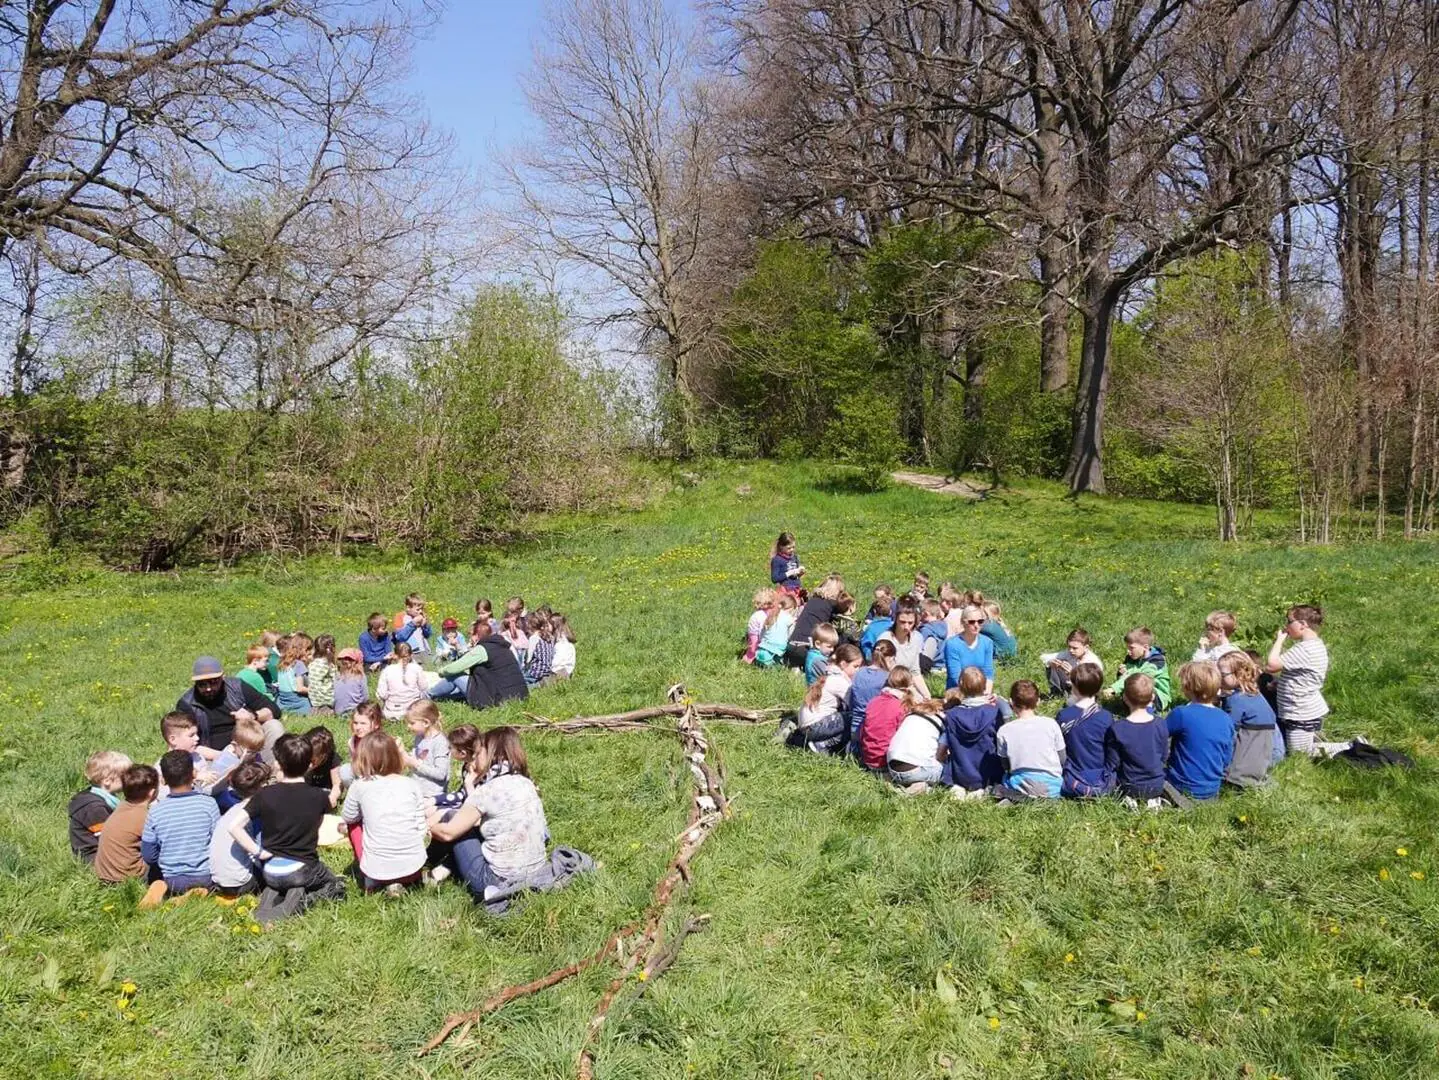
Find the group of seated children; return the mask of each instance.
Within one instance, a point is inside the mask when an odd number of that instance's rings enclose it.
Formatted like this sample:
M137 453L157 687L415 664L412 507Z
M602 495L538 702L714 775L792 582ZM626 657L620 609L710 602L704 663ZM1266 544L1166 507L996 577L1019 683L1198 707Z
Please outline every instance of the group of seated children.
M347 715L369 697L368 674L376 675L375 695L387 719L399 720L414 702L426 699L465 699L469 673L477 663L485 661L498 640L512 653L527 688L570 677L576 668L575 636L566 617L546 606L528 612L521 596L507 600L504 620L494 620L491 601L481 598L475 605L476 617L467 636L454 618L443 619L439 640L434 640L423 597L412 592L392 620L378 612L371 614L355 648L337 649L334 635L298 632L282 635L268 630L247 652L245 665L237 678L274 702L282 712L295 715L324 714Z
M1236 623L1229 612L1211 612L1193 659L1177 672L1183 701L1177 704L1166 658L1146 626L1125 635L1126 654L1112 681L1082 627L1071 631L1064 651L1041 655L1049 697L1066 699L1054 718L1039 713L1040 686L1028 679L1015 680L1006 697L994 693L996 660L1017 654L1017 642L999 618L999 608L979 594L942 586L938 603L926 598L927 576L920 574L913 593L896 599L889 587L878 587L864 627L847 628L836 618L854 607L841 577L832 574L808 596L798 616L793 588L761 590L748 628L746 657L760 664L788 664L804 671L808 689L788 742L822 753L852 753L864 767L915 793L939 783L959 797L1082 798L1116 793L1138 805L1213 798L1224 782L1243 787L1264 782L1272 764L1286 754L1332 753L1348 745L1317 742L1328 707L1322 695L1329 657L1321 637L1322 609L1307 605L1292 607L1265 658L1230 643ZM926 679L944 674L944 695L936 699ZM793 542L785 535L774 557L793 559ZM772 577L793 568L774 562Z
M322 828L334 811L355 855L355 874L365 891L397 894L425 877L434 885L458 872L478 900L497 888L520 889L540 882L549 864L544 813L517 731L506 726L482 732L465 723L445 735L434 701L413 702L404 717L410 744L386 732L384 711L373 701L358 705L351 720L350 761L341 762L332 733L322 726L303 734L285 733L265 752L239 743L212 757L196 746L194 719L178 712L161 721L168 748L156 766L139 765L114 750L93 754L86 763L87 788L70 801L71 846L107 884L138 877L151 883L140 906L155 907L168 894L180 898L208 892L225 899L265 892L276 915L295 913L317 900L343 898L345 885L320 858ZM450 790L451 760L461 763L459 785Z

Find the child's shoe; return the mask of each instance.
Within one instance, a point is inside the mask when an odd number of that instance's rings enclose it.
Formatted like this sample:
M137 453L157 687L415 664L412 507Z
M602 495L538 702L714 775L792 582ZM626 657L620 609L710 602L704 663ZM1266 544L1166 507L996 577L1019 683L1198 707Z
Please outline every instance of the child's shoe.
M425 884L430 887L438 887L451 876L451 872L448 867L441 865L437 865L429 870L424 877Z
M138 910L152 910L159 907L164 900L168 890L167 884L162 880L151 884L137 906Z
M392 898L403 897L406 891L404 885L397 882L386 886L384 890L386 896Z

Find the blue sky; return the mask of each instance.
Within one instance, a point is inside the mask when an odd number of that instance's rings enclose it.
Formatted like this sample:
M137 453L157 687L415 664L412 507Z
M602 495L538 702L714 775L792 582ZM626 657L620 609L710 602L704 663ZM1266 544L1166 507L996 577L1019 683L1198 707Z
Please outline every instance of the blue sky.
M452 0L432 34L415 44L410 86L423 98L433 123L453 132L460 163L482 168L493 153L525 136L528 119L518 78L529 67L533 41L539 24L542 7L538 0Z

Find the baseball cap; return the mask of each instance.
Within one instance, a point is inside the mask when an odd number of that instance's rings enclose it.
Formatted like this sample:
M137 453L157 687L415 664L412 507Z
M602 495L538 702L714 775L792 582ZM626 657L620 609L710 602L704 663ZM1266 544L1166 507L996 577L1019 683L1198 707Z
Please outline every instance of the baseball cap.
M446 618L442 624L442 631L459 630L459 625L456 619L452 618Z
M210 656L201 656L194 663L192 670L192 682L203 681L223 677L223 666L217 658Z

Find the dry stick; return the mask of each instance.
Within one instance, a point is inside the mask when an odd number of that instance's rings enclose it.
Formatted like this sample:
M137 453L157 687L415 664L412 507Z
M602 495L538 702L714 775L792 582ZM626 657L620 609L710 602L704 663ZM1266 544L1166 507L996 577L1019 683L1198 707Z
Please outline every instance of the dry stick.
M680 735L686 761L699 767L704 777L704 791L696 790L679 849L656 887L639 943L622 962L620 973L607 987L590 1022L577 1065L582 1080L592 1080L594 1059L593 1041L627 978L644 958L646 979L659 976L672 965L685 938L700 929L709 916L688 919L664 951L652 956L661 922L679 884L690 882L689 861L715 827L729 812L729 802L722 789L722 774L703 760L708 747L697 713L760 724L772 718L768 712L721 705L672 705L608 716L576 719L557 723L541 716L525 727L571 733L586 730L672 730ZM458 1028L467 1032L472 1025L512 1001L553 986L603 961L641 925L635 922L616 932L593 954L531 982L506 988L471 1011L452 1014L433 1038L419 1052L420 1057L432 1052ZM681 716L677 729L660 728L640 721L661 716ZM696 801L701 794L710 796L719 812L705 813ZM699 753L698 763L690 756Z
M612 935L598 950L589 956L525 984L511 986L489 998L477 1008L467 1012L451 1014L436 1035L418 1052L418 1056L425 1056L443 1043L456 1028L468 1028L476 1022L512 1001L555 985L604 960L616 947L622 939L635 932L639 924L630 924Z
M577 1062L578 1080L593 1080L596 1046L598 1035L629 975L643 961L645 965L640 971L647 979L652 970L652 957L661 923L668 910L676 888L690 881L689 862L725 814L703 812L698 801L700 795L708 795L718 807L724 800L719 775L703 765L703 755L707 744L694 707L690 706L680 719L679 732L686 759L693 762L692 755L699 753L704 781L703 791L697 783L684 838L666 873L657 884L651 904L647 912L640 942L626 964L605 990L588 1025ZM671 946L675 954L690 930L683 930ZM659 969L660 974L673 963L674 957L670 956Z

